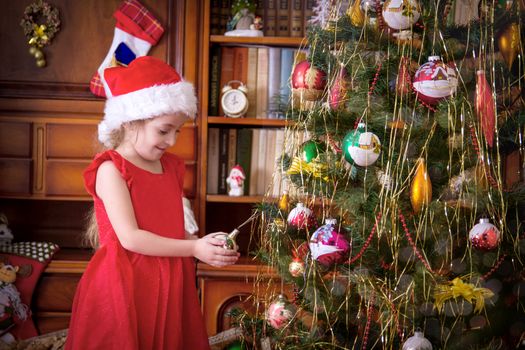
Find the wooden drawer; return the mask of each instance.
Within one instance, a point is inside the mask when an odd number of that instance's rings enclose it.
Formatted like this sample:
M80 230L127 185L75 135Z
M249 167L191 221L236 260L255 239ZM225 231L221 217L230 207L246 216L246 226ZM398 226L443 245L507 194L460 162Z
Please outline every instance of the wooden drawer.
M82 196L86 196L88 195L84 188L82 173L90 163L90 160L81 161L59 160L48 160L46 163L46 195Z
M31 191L31 168L32 160L28 159L18 159L0 158L0 192L2 193L14 195L28 195Z
M31 157L31 123L23 122L6 122L2 121L0 124L0 157Z
M47 142L46 143L46 154L47 158L92 159L95 153L95 149L97 144L97 125L55 124L47 124L46 129Z

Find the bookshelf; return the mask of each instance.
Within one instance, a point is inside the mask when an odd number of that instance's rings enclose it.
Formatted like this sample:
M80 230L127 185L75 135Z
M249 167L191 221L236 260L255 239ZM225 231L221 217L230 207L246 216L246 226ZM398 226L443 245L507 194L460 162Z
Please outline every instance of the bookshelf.
M211 35L210 25L211 7L216 1L204 0L201 7L199 20L201 24L199 42L199 68L200 74L198 82L200 116L198 120L199 126L199 168L198 172L199 218L200 231L202 235L218 231L230 231L246 220L251 214L253 206L264 199L262 193L233 197L226 194L208 193L209 138L211 129L260 130L281 130L289 124L286 120L262 118L260 114L254 114L253 110L242 118L233 118L225 117L219 113L209 113L210 93L210 79L213 50L232 47L298 49L305 45L306 40L302 37L271 36L261 37L228 37L221 35ZM202 299L202 309L209 335L213 335L225 329L224 310L244 299L253 291L253 282L257 275L251 272L257 264L247 253L254 248L250 235L253 226L245 225L237 238L241 258L239 262L231 268L219 269L202 264L198 265L197 273ZM215 96L220 98L220 92L215 91ZM276 278L270 272L267 278ZM245 194L249 192L245 186Z

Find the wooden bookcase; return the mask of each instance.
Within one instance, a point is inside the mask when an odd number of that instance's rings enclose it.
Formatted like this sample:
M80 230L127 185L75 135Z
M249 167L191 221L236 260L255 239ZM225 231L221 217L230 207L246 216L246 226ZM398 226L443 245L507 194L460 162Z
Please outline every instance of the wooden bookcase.
M210 35L210 0L205 0L201 9L200 17L201 23L200 53L199 106L200 110L199 131L200 149L199 186L199 194L200 232L204 234L219 231L231 231L250 216L254 204L263 201L263 195L234 197L207 193L208 153L208 131L210 127L225 128L278 128L286 126L286 120L266 119L258 119L251 115L247 115L243 118L230 118L222 116L208 115L208 105L210 89L209 79L210 71L210 50L213 45L228 46L258 46L299 48L304 42L304 38L290 37L229 37L221 35ZM263 277L274 282L279 280L277 275L266 267L260 266L249 257L247 253L254 248L254 243L249 239L252 234L250 224L242 228L237 240L240 247L241 258L236 265L221 269L216 268L203 264L199 264L197 272L202 299L202 309L204 314L209 336L220 332L228 327L226 312L234 306L251 307L245 303L246 297L253 292L254 282L262 273Z

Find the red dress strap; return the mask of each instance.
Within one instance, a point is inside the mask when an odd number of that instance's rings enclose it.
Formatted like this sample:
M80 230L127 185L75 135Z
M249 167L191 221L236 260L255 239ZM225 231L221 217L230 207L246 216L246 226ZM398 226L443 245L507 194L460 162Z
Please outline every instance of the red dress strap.
M113 150L108 150L97 154L92 162L85 170L83 174L85 187L89 194L94 197L98 198L96 191L96 177L98 169L101 164L106 161L111 161L113 162L127 184L131 179L130 175L126 167L126 161L117 151Z

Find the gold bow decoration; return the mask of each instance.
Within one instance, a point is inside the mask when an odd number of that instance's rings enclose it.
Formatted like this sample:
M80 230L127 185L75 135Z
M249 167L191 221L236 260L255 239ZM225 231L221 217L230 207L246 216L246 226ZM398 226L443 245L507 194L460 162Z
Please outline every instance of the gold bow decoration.
M47 28L46 25L42 24L41 25L33 24L33 35L29 40L29 45L35 45L39 47L41 47L48 43L49 38L46 32Z
M288 175L303 174L311 175L317 178L320 178L325 181L330 180L326 174L328 168L326 164L323 164L316 160L312 160L309 162L307 162L298 157L294 157L291 165L287 172Z
M475 304L474 311L479 313L484 309L485 303L485 298L490 298L495 294L489 289L475 286L474 284L464 282L460 277L456 277L455 279L445 284L441 284L437 285L434 295L434 305L438 312L442 312L443 310L444 304L447 300L454 299L461 297L472 304Z

